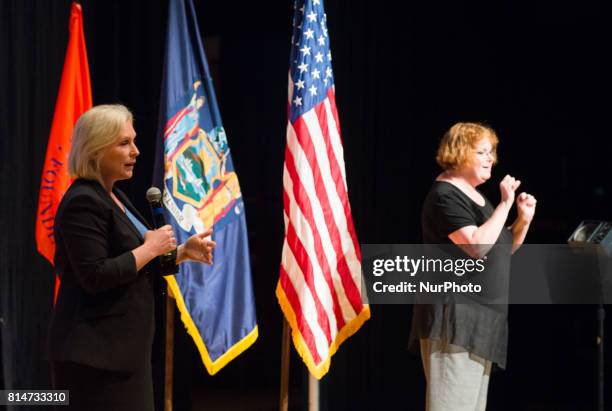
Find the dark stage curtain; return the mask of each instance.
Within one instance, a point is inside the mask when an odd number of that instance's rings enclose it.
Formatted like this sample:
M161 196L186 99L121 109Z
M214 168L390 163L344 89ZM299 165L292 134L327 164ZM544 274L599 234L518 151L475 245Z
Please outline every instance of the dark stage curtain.
M336 92L343 137L350 200L361 243L419 243L421 200L438 172L434 159L439 136L456 121L483 121L492 125L500 135L499 163L483 191L494 203L499 199L498 182L507 172L517 175L538 199L538 211L528 241L562 243L582 218L611 219L612 199L608 156L609 64L608 20L601 2L590 0L579 3L503 1L380 2L328 0L326 6L333 58ZM260 335L258 342L214 377L206 376L188 336L177 325L177 409L189 409L190 399L234 403L243 409L276 409L280 361L281 316L274 294L279 268L283 233L282 173L286 126L287 78L292 11L291 2L227 2L195 0L205 46L214 74L220 108L246 204ZM40 176L67 42L68 0L0 0L0 231L0 334L3 388L48 388L50 383L43 348L52 303L53 269L35 250L34 224ZM154 160L167 8L167 1L83 0L83 8L94 104L122 102L134 111L140 156L134 178L121 186L145 214L144 193L150 184ZM493 410L554 409L592 409L595 391L594 308L593 307L511 307L508 370L492 377L490 403ZM340 348L321 386L321 409L423 409L424 384L419 357L406 352L411 306L372 306L372 319ZM306 390L305 368L292 348L291 409L303 409Z
M67 25L69 2L27 1L4 1L0 3L1 55L0 137L1 220L2 234L0 238L0 321L4 386L8 388L28 387L41 389L49 387L48 367L43 359L44 340L51 310L53 278L49 264L35 251L34 228L41 169L54 107L54 97L58 89L67 38Z

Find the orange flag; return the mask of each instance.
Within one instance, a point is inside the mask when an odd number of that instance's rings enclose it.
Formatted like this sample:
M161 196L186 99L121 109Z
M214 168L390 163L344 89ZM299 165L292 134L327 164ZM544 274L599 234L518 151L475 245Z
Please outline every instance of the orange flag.
M48 145L42 173L36 220L36 234L37 250L53 265L55 249L54 232L54 218L60 201L72 182L68 172L68 157L71 145L71 136L74 125L81 114L92 107L92 99L87 54L83 28L82 10L80 4L72 2L69 24L69 40ZM55 297L59 286L59 279L56 278Z

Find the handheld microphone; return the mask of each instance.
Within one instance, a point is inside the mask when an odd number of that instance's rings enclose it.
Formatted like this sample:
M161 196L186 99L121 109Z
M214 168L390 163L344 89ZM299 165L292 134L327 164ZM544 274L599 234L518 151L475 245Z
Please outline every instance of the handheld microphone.
M162 197L162 192L156 187L152 187L147 190L146 194L146 198L150 205L153 219L154 227L159 228L166 225L165 218L163 212L163 206L161 201Z
M163 211L162 194L159 188L153 186L148 189L146 193L146 198L150 206L153 219L153 224L156 229L166 225L165 217ZM176 258L176 249L159 257L162 267L164 267L168 264L174 265Z

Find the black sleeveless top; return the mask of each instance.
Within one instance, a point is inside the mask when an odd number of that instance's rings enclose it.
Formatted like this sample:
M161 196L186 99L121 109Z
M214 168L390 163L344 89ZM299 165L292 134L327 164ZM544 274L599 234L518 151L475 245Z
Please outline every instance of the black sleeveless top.
M444 341L461 347L472 353L495 363L501 368L505 368L508 336L507 315L507 297L509 280L512 234L507 228L503 228L494 246L487 255L487 270L480 274L479 283L489 283L490 287L483 285L483 289L495 290L487 295L476 296L466 300L451 299L448 304L414 304L410 341L410 347L417 350L419 340L424 338ZM486 198L484 206L480 206L453 184L442 181L435 181L425 199L422 212L422 226L423 244L453 244L448 235L462 227L471 226L480 226L486 222L494 212L494 208Z

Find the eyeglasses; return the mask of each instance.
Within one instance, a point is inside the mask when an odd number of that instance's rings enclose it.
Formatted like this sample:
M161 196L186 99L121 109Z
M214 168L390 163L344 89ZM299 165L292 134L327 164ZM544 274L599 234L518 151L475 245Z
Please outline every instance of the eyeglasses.
M495 157L495 151L491 150L475 150L475 153L479 156L487 157L488 156Z

